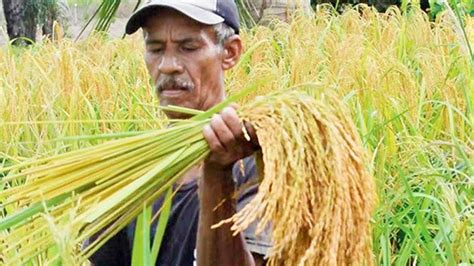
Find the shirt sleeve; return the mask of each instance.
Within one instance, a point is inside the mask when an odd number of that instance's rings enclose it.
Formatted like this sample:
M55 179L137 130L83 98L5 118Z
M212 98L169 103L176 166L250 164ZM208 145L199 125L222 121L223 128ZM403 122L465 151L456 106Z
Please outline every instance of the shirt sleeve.
M246 204L250 202L258 191L258 186L257 182L258 178L255 157L251 156L238 161L233 168L233 176L237 186L239 193L237 200L237 211L241 210ZM257 236L256 232L257 222L253 222L243 233L248 249L253 253L259 254L264 256L268 255L271 248L271 231L269 226Z

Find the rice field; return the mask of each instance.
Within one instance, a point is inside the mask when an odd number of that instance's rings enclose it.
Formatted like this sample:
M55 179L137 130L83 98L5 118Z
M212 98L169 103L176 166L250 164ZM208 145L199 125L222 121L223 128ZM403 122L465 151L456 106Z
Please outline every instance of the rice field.
M325 94L335 95L345 103L370 158L366 168L375 178L378 196L377 207L371 221L373 233L372 248L375 265L469 265L474 263L474 67L469 42L474 44L474 18L465 18L465 34L457 27L456 20L448 13L441 14L436 21L430 22L426 14L415 9L403 16L398 9L391 9L384 15L360 6L337 15L329 8L320 8L313 17L295 16L291 23L274 22L270 27L258 27L241 33L247 50L238 66L226 76L226 85L229 95L251 85L259 85L257 95L302 88L315 97ZM120 133L124 136L165 126L168 122L159 109L143 60L143 41L139 34L120 40L111 40L101 35L76 43L65 38L39 44L26 49L2 47L0 51L0 155L2 165L8 165L91 146L106 141Z

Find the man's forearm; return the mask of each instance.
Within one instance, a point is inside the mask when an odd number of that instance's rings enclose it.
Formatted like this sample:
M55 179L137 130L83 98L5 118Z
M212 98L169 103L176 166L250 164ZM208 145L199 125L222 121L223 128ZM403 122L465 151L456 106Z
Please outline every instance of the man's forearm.
M242 234L233 236L230 228L232 224L226 224L214 230L210 227L224 219L231 217L236 211L236 206L234 198L233 200L234 186L231 170L218 170L205 166L204 169L203 177L199 182L200 211L197 241L197 256L198 266L203 266L220 265L224 266L237 265L254 265L253 257L247 249Z

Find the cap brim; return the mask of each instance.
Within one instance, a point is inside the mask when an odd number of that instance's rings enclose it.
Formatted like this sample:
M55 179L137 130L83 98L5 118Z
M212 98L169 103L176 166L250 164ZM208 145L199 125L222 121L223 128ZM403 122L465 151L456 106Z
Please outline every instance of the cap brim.
M126 25L126 34L132 34L142 27L148 11L155 8L160 7L165 7L174 9L195 20L201 23L209 25L214 25L219 23L224 22L224 18L208 10L188 4L177 3L173 1L159 1L159 3L150 3L136 11L129 19Z

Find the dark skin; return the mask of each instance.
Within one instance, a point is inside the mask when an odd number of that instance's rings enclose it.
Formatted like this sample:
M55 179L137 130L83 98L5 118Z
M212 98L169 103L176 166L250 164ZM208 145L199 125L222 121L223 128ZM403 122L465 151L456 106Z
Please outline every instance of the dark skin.
M146 65L154 83L161 105L176 105L205 111L225 99L224 82L224 72L237 64L242 53L242 44L239 35L231 36L221 47L218 43L213 27L199 23L171 9L159 9L159 16L149 16L143 27L146 46L145 59ZM255 142L246 141L242 130L243 126L238 116L235 105L225 109L213 117L210 124L204 128L203 133L212 151L201 167L190 170L193 174L185 175L181 182L188 182L188 178L200 171L202 177L197 184L200 202L200 212L197 242L197 265L260 265L260 259L255 260L247 248L242 234L233 236L229 225L224 225L217 229L211 229L211 226L224 219L231 217L236 211L235 200L232 196L236 193L232 175L232 167L235 162L253 153L256 148ZM178 113L166 113L171 118L187 118ZM252 129L248 126L252 139L256 139Z

